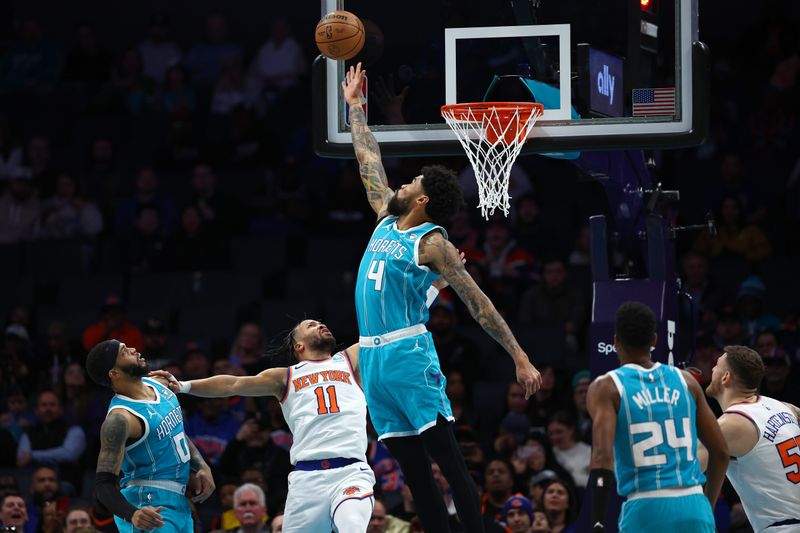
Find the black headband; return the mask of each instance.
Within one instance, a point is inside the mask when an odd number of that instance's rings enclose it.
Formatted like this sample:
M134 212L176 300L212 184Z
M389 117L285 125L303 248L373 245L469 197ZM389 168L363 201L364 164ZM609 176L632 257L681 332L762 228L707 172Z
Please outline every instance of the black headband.
M117 340L111 339L102 342L96 345L89 353L87 357L86 364L87 373L96 384L103 386L110 386L110 379L107 373L115 366L121 343Z

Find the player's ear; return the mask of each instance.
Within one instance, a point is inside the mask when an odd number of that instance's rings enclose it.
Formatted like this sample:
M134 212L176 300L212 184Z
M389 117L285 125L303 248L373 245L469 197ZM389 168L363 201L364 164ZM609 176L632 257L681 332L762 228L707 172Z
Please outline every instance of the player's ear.
M423 206L424 206L429 202L429 198L428 196L423 194L419 196L416 200L417 204Z

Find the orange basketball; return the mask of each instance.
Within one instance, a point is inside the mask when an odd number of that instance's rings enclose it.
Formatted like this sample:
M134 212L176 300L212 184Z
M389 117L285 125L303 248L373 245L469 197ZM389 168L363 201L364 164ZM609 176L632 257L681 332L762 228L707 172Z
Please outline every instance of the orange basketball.
M324 16L317 25L315 34L316 44L323 55L333 60L346 60L350 59L360 52L365 42L365 33L364 26L361 20L353 14L347 11L334 11Z

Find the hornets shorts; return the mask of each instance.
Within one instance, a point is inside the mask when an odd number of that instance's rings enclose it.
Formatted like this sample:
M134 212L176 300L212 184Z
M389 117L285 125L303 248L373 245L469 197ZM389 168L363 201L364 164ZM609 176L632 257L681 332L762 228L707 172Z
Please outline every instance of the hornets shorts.
M446 380L441 370L430 332L382 343L370 342L378 337L362 337L359 355L359 366L370 418L380 439L417 435L435 424L439 415L450 421L454 420L450 404L446 394Z
M194 531L193 519L191 509L187 499L184 495L157 488L145 486L130 486L120 490L125 499L137 508L162 506L161 514L164 526L151 531L162 533L182 533ZM115 522L120 533L139 533L145 531L136 528L130 523L115 516Z
M624 502L619 521L619 533L677 533L681 532L704 533L716 533L715 523L710 503L706 496L702 494L693 494L679 497L645 497Z

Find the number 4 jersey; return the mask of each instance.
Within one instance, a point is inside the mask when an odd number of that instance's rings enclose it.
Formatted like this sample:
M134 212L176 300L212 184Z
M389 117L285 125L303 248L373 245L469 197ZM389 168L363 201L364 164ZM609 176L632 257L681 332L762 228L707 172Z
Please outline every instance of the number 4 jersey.
M321 460L335 458L351 458L366 462L367 437L366 432L366 400L346 352L340 352L330 358L322 360L306 360L287 368L288 382L284 396L281 400L281 410L293 436L293 444L290 450L290 462L295 465L298 461Z
M439 226L427 222L407 230L399 230L396 225L397 217L388 215L378 223L368 244L361 261L356 281L355 300L360 336L377 336L419 324L425 324L428 320L428 308L426 304L426 292L439 275L419 263L419 243L425 235L433 231L439 231L447 238L445 230Z
M784 403L768 397L759 396L755 402L733 404L724 413L742 416L751 421L760 436L754 448L744 455L730 460L727 475L739 495L746 514L754 530L758 532L777 522L795 518L794 527L800 529L796 519L800 519L800 427L795 416Z
M618 411L614 446L615 458L615 471L620 495L625 496L635 493L702 485L705 480L697 460L696 403L680 370L657 362L647 369L635 364L627 364L608 373L617 387L620 397L620 406Z

